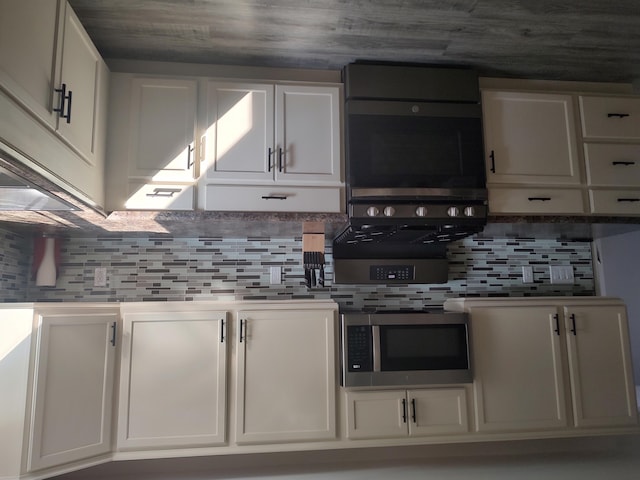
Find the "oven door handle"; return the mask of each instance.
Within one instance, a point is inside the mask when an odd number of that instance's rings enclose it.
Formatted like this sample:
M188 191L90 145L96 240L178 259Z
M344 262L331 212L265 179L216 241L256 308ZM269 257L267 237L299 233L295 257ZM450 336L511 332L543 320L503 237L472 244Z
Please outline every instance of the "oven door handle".
M373 360L373 372L381 372L381 361L380 354L381 356L380 347L380 329L379 325L372 325Z

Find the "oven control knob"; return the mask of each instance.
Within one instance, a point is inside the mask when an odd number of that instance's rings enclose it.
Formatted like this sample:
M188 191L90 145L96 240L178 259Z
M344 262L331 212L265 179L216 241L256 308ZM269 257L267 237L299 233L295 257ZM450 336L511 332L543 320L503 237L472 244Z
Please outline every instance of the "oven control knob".
M452 206L448 208L447 212L448 216L452 217L456 217L460 215L460 211L459 208L455 206Z
M371 206L373 207L369 207L366 212L368 216L373 217L377 216L380 213L378 208Z
M384 208L383 213L385 216L390 217L394 215L395 214L395 210L393 207L389 206L388 206Z
M474 217L476 213L475 210L476 209L472 206L466 206L464 210L464 215L467 217Z
M427 208L428 207L420 206L416 208L415 212L416 216L420 217L424 217L426 216L428 211Z

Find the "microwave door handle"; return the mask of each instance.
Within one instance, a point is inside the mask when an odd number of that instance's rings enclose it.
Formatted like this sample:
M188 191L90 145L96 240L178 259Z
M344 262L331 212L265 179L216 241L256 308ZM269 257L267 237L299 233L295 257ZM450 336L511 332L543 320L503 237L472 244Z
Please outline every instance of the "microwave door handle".
M380 328L377 324L372 326L373 360L373 372L381 372L380 343Z

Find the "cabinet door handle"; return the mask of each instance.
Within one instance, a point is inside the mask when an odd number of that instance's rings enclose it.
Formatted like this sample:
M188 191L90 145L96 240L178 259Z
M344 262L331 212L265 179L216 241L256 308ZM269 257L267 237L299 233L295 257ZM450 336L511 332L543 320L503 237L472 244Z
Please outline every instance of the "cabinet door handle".
M620 202L639 202L640 200L640 198L618 198L617 201Z
M172 197L177 193L181 192L183 190L180 188L154 188L154 191L151 193L147 193L146 196L149 197Z
M491 152L489 156L491 161L491 165L490 170L493 174L494 173L496 172L495 163L495 155L494 150L491 150Z
M609 118L615 117L619 118L623 118L628 117L631 115L627 113L608 113L607 116Z
M116 345L116 340L117 326L117 322L114 321L111 326L112 331L112 335L110 341L111 345L115 347Z
M402 417L403 423L407 423L407 404L406 399L403 398L402 401Z
M612 165L616 166L620 165L625 166L630 166L635 165L636 162L634 161L614 161L613 160Z
M220 342L223 343L224 343L224 330L225 320L223 319L221 319L220 332Z
M528 200L531 201L550 201L551 199L551 197L528 197Z
M576 319L575 314L571 314L570 317L572 324L571 331L574 336L578 335L577 334L576 323Z
M268 148L267 161L267 171L271 173L272 165L271 159L274 153L271 147Z
M244 339L245 340L246 340L245 336L246 334L245 329L246 331L246 324L245 326L246 319L240 319L239 332L239 342L242 343Z
M195 163L192 158L193 155L191 154L194 152L194 148L190 143L187 148L187 170L191 169L191 168L194 164Z
M278 148L278 171L281 172L283 171L283 153L284 153L282 148Z
M414 424L417 424L416 413L416 402L415 398L412 398L411 400L412 414L411 413L412 420Z
M555 322L555 326L554 331L559 337L560 335L560 329L559 320L559 316L558 314L554 314L553 317Z
M58 113L60 118L66 119L66 123L70 123L71 119L72 92L70 89L67 93L67 86L63 82L60 89L54 89L55 92L60 93L60 102L58 108L53 108L53 111ZM66 106L67 113L65 115L65 102Z
M284 195L265 195L267 196L263 196L260 198L267 200L286 200L288 196Z

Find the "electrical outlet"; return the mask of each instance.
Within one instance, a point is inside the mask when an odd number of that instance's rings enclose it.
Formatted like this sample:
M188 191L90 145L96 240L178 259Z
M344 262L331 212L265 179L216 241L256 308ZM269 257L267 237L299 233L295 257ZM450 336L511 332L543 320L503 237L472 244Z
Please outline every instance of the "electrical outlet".
M105 287L107 284L107 269L104 267L96 267L94 271L94 286L97 287Z
M574 284L574 278L573 267L570 265L549 265L550 273L550 279L552 284Z
M270 284L274 285L278 284L282 284L282 271L281 266L271 266L270 269Z
M527 284L534 283L533 271L533 267L531 266L522 266L522 283Z

